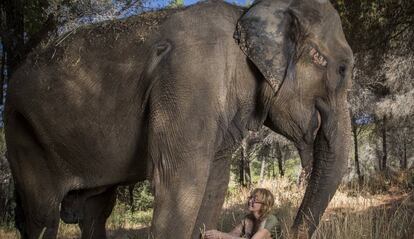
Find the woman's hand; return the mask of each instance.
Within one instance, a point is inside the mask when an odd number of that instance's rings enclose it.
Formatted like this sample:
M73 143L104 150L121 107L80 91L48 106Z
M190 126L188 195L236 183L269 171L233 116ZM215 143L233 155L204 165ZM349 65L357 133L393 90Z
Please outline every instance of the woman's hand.
M254 225L252 220L248 219L245 219L244 221L245 229L244 227L245 235L248 237L246 238L250 238L253 234L253 229Z
M224 237L223 233L217 230L209 230L204 233L204 239L223 239Z

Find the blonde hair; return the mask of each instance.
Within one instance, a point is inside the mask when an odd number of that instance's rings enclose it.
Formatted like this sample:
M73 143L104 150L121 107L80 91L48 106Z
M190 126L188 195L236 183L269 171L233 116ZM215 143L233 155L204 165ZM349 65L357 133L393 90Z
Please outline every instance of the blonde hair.
M270 213L273 207L274 203L274 197L272 193L267 189L263 188L256 188L251 192L251 196L257 196L257 199L261 201L263 203L260 210L260 219L262 219L268 216Z

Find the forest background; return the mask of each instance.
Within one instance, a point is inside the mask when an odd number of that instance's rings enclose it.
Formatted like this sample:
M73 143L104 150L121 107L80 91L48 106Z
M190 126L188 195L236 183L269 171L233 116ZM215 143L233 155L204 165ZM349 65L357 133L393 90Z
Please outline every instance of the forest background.
M410 238L414 233L414 201L413 197L414 179L414 124L414 0L331 0L341 17L345 35L355 55L355 63L352 88L349 94L352 124L352 138L353 146L348 163L348 169L342 185L324 216L317 238ZM23 61L29 53L45 39L57 38L81 26L107 20L124 18L165 7L171 8L184 7L195 3L199 0L7 0L2 0L0 4L0 92L0 108L2 112L8 82L17 66ZM287 140L265 128L257 132L251 132L233 154L231 180L219 228L228 230L242 213L245 198L252 187L261 186L270 188L276 194L277 208L275 213L279 213L285 226L284 233L289 236L289 227L302 194L306 178L294 145ZM153 199L147 182L133 187L123 187L119 189L117 206L108 225L111 229L110 238L143 238L151 220L152 204ZM0 238L18 238L17 233L13 228L14 199L12 178L7 164L3 128L0 124ZM75 238L79 230L67 225L61 225L60 238ZM228 1L238 5L249 6L252 0Z

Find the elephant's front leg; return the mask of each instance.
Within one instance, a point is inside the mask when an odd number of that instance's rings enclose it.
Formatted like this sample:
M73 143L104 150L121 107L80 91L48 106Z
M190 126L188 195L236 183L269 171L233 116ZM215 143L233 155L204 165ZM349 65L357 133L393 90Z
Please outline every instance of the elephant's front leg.
M196 222L203 199L208 179L209 166L208 162L212 160L207 157L191 153L191 157L185 158L182 157L174 159L185 160L181 163L175 162L171 162L168 156L161 155L158 165L154 165L154 170L155 202L154 209L151 232L153 237L159 239L177 238L190 239L194 230L198 230L195 226Z
M197 125L194 122L191 128L200 129L198 132L190 131L180 132L184 127L171 126L166 128L162 127L153 127L150 133L150 155L153 166L153 183L155 194L155 200L153 217L151 231L153 238L160 239L176 238L185 239L190 239L199 230L196 226L196 222L199 215L208 182L211 163L214 157L214 141L215 137L212 132L217 132L213 129L209 129L204 125ZM178 128L178 132L173 130ZM195 236L192 238L199 238Z
M204 230L215 229L219 218L226 194L228 186L230 175L230 162L231 154L224 154L218 153L213 161L210 166L210 170L208 182L206 190L204 195L202 204L199 211L196 223L196 227L200 230L194 230L192 238L196 238L200 233L200 231Z

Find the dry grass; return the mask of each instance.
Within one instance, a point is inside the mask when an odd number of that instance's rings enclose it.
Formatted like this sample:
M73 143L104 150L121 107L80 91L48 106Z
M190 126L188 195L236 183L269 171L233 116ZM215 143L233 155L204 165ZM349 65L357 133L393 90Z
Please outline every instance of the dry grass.
M12 229L10 229L0 228L0 238L15 239L21 238L19 237L19 233L16 230Z
M357 192L357 188L342 187L336 194L332 200L321 221L319 228L313 238L318 239L332 238L351 239L363 238L378 239L413 238L414 230L414 195L412 191L406 191L396 187L400 185L390 185L389 191L376 194L370 194L368 189ZM276 197L275 208L275 213L282 223L283 233L286 238L290 237L290 227L292 224L304 192L304 190L291 183L286 179L271 180L257 186L267 188L273 192ZM245 189L232 189L224 206L224 210L220 221L219 228L224 231L230 230L243 216L246 213L245 208L246 197L249 195L249 191Z
M319 228L313 238L318 239L332 238L351 239L365 238L374 239L413 238L414 232L414 196L412 191L402 189L400 184L394 185L390 183L386 192L372 194L372 188L357 188L352 185L342 186L331 202L321 221ZM255 186L269 188L276 196L275 207L275 213L282 223L283 232L286 238L289 238L291 226L299 204L303 195L304 190L285 179L281 178ZM108 222L108 232L109 238L147 238L149 224L151 220L151 212L138 212L132 213L121 205L118 204ZM220 217L218 228L224 231L230 230L245 215L246 199L250 190L241 188L231 188L227 196L221 218ZM68 225L61 223L59 230L59 239L79 238L79 229L73 225ZM15 230L9 230L1 229L0 238L19 238ZM399 180L404 184L405 180Z

